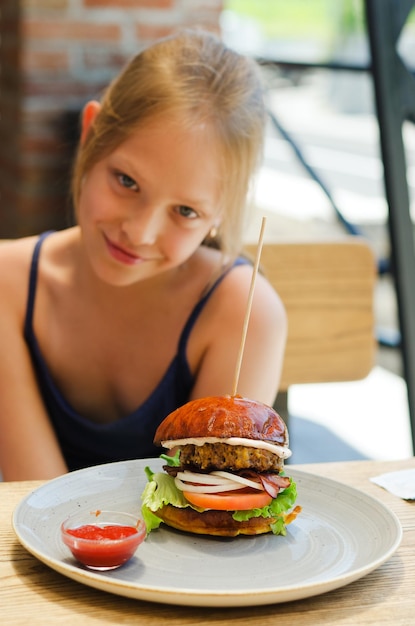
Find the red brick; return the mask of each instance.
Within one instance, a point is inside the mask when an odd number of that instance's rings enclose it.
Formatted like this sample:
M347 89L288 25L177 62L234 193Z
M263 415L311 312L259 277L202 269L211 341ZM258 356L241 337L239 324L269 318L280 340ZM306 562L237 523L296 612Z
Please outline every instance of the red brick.
M6 35L10 35L10 33L17 33L20 25L20 20L18 15L13 15L7 16L1 13L1 28L2 32Z
M19 107L16 106L16 102L20 102L17 95L14 91L12 94L8 94L5 90L1 90L1 105L0 128L4 129L6 128L13 132L17 131L16 130L15 126L20 118L20 112ZM8 120L8 124L6 124L6 120Z
M159 38L167 36L172 33L176 28L172 26L151 24L145 23L138 23L136 27L136 35L139 41L152 41Z
M172 8L176 5L176 0L83 0L83 5L87 8L128 8L156 8L154 9Z
M67 9L69 5L69 0L23 0L22 4L24 10L29 10L33 9L37 12L42 11L60 10L62 11Z
M67 80L40 80L39 76L36 79L29 77L23 86L23 92L25 97L40 96L46 96L49 98L55 98L55 103L60 106L70 98L90 98L91 94L95 94L107 87L109 81L102 81L94 83L90 80L84 83L78 82L71 82Z
M197 20L189 19L183 22L183 26L191 28L200 28L206 31L214 33L216 35L220 36L220 29L218 25L213 21L209 19L199 19Z
M32 137L26 135L19 144L25 157L30 157L34 155L43 155L51 158L46 160L56 165L56 155L61 155L66 151L62 141L61 143L57 142L57 137L52 138ZM44 163L45 159L41 162Z
M26 50L22 57L22 70L28 70L32 72L37 71L46 72L50 71L54 72L64 70L68 70L69 66L69 61L67 52L61 51L32 51Z
M81 40L88 41L116 41L120 39L121 34L121 30L118 25L108 24L100 24L88 22L83 22L48 20L28 20L22 24L22 36L31 39L69 40L77 42Z
M123 54L119 48L114 49L110 49L109 46L104 47L100 46L93 49L89 48L86 49L83 55L83 61L84 67L88 69L105 68L110 71L112 70L114 74L128 61L131 55Z
M37 198L20 193L16 195L13 200L15 208L9 223L14 219L11 226L12 232L3 236L4 231L2 223L2 236L20 237L37 234L46 230L53 229L59 229L68 225L68 217L67 202L65 198L60 195L46 198Z

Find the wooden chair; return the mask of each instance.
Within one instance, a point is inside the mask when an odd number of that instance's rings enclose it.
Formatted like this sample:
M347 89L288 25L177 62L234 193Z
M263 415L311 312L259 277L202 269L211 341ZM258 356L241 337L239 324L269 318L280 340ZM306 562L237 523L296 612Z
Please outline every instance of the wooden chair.
M284 419L288 419L288 390L291 385L296 384L349 381L363 379L369 374L375 362L376 345L374 327L374 290L376 275L376 266L373 252L365 240L355 237L346 237L335 241L321 241L264 243L261 256L261 266L264 273L280 295L286 308L288 319L288 337L280 389L274 406ZM256 245L247 245L245 249L251 257L256 253Z

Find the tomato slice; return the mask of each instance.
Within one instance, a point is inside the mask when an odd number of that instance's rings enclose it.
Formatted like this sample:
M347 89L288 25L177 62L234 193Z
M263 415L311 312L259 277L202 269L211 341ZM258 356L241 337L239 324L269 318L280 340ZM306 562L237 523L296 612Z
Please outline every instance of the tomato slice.
M261 508L268 505L272 501L272 497L266 491L259 491L249 488L245 489L241 489L236 492L226 492L214 494L200 493L196 493L183 491L183 494L190 503L196 506L207 509L235 511L233 510L248 510L256 508Z

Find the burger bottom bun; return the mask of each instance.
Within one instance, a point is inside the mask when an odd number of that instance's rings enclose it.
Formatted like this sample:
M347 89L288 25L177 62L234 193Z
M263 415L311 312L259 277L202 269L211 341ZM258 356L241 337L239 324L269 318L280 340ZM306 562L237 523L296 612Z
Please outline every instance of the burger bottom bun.
M260 517L252 518L246 521L237 521L233 519L232 512L226 511L211 510L199 512L189 507L185 508L178 508L171 505L166 505L154 513L165 523L165 524L178 530L198 534L231 537L239 535L256 535L271 532L271 524L275 522L277 518L266 518Z

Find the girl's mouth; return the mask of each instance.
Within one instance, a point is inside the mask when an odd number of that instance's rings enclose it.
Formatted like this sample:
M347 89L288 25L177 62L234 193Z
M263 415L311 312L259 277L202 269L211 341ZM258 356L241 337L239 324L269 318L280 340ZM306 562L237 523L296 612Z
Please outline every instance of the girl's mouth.
M119 246L111 241L105 236L105 241L110 254L114 259L126 265L136 265L145 262L143 258L132 253Z

